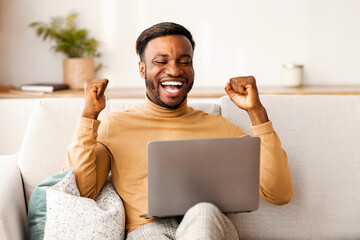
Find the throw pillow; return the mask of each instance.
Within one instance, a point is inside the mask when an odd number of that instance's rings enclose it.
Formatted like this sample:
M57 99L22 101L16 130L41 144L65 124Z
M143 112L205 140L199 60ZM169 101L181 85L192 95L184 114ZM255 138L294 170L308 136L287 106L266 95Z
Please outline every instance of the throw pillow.
M60 173L57 179L63 177L61 180L46 189L46 223L42 224L42 236L30 239L79 239L83 240L90 239L124 239L125 229L125 214L123 205L112 184L110 179L106 182L99 194L95 200L81 197L77 188L75 178L75 174L71 168L65 175ZM31 238L33 232L30 227L30 218L29 220L29 228ZM29 216L30 217L31 200L30 199ZM38 235L41 230L37 230L36 232ZM40 215L36 213L31 216ZM32 222L41 222L32 220Z
M28 210L28 225L30 238L31 240L40 239L38 240L44 239L44 232L46 220L46 192L48 188L54 185L60 181L69 173L70 169L51 176L38 185L33 192L30 199Z

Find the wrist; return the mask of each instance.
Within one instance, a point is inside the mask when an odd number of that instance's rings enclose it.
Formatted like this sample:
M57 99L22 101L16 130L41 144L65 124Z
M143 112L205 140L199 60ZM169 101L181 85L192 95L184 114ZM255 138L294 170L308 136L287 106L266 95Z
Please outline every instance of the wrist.
M83 111L82 115L80 116L83 117L91 119L97 120L99 113L98 113Z
M265 108L261 105L257 107L249 110L247 112L251 120L253 126L265 123L269 121L267 113Z

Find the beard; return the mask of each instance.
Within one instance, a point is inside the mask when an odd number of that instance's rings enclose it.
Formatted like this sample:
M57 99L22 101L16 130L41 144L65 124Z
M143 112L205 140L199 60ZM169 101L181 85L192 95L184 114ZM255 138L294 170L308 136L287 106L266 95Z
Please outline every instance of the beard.
M146 66L145 68L145 84L147 91L146 93L148 98L154 103L162 107L173 110L179 108L182 103L186 100L187 96L187 94L184 97L178 104L174 105L170 105L166 103L161 100L159 92L159 88L161 87L159 82L157 82L159 86L155 86L154 81L150 80L149 79L146 69ZM193 81L189 86L187 90L187 93L192 89L193 83ZM153 98L148 95L149 91L153 97Z

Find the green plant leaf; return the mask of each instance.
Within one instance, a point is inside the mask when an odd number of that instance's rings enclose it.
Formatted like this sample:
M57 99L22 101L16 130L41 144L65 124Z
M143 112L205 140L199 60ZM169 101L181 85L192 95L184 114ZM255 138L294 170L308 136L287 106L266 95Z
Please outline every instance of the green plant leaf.
M68 57L72 58L75 57L100 57L100 53L97 52L99 42L93 38L88 38L88 31L85 29L79 29L76 25L75 21L78 14L76 13L70 13L66 18L57 16L55 17L51 17L49 23L37 22L33 22L28 25L35 30L36 34L44 40L50 39L55 42L55 45L50 48L56 52L62 53Z
M76 26L74 22L75 18L77 17L77 13L72 13L71 15L70 13L66 19L66 26L69 28L75 28Z
M36 30L36 34L39 36L41 36L45 29L42 27L38 27Z
M28 25L28 26L33 28L37 27L40 23L38 22L33 22Z
M44 41L49 37L50 29L46 28L48 29L45 29L45 31L43 35L43 39Z
M52 30L56 31L61 28L64 23L64 21L65 21L63 17L62 17L56 16L58 17L53 17L51 18L50 27Z

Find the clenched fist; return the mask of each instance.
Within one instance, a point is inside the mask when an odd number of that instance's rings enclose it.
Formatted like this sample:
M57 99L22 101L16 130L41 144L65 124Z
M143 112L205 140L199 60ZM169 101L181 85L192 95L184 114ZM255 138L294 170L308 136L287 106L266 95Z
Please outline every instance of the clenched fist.
M260 101L255 78L252 76L247 76L245 77L239 77L231 78L229 82L226 85L225 90L229 96L232 101L240 108L248 112L249 115L254 126L255 125L260 124L268 121L267 113Z
M106 79L92 79L86 81L84 86L85 96L85 107L82 114L82 117L97 119L97 118L101 111L105 108L106 104L106 98L104 94L104 93L109 81Z

